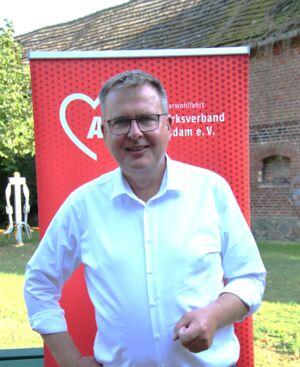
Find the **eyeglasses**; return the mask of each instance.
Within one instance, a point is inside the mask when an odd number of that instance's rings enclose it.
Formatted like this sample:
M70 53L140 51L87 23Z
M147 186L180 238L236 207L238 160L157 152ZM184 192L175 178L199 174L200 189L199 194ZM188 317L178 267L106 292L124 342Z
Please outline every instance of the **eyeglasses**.
M112 134L119 135L125 135L129 133L131 127L132 121L135 121L142 132L149 132L154 130L158 128L160 121L160 117L167 114L165 113L161 114L147 114L135 117L135 118L124 117L120 117L115 119L108 120L107 122L109 127Z

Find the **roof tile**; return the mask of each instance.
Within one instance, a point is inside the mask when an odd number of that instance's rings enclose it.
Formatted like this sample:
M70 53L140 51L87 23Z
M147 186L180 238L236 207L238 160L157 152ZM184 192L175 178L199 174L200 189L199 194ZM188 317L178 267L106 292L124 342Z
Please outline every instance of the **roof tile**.
M253 47L260 44L277 41L290 36L300 35L300 0L176 0L155 0L151 1L143 0L131 0L130 2L94 13L90 15L65 23L47 27L16 37L25 50L39 51L54 50L84 50L178 48L230 46L235 46L248 44Z

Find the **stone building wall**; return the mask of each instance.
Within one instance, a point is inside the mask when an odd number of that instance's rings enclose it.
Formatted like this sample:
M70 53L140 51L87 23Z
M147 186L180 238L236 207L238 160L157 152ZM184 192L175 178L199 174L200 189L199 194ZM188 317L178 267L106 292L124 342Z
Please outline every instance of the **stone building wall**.
M300 206L294 205L291 199L293 177L300 175L300 39L292 42L278 45L272 51L270 49L252 56L250 63L250 178L251 204L251 221L254 234L258 239L285 240L300 241ZM266 163L269 159L274 161L274 175L281 180L265 181ZM282 164L275 165L276 161L280 164L280 159Z

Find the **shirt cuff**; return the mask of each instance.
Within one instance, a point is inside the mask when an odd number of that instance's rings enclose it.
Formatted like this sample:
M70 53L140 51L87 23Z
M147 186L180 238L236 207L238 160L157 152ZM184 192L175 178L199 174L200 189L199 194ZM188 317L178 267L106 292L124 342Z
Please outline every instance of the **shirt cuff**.
M64 315L63 309L57 310L49 309L51 310L46 310L35 314L31 317L30 322L32 329L36 331L41 334L49 334L54 333L63 332L67 331L67 324Z
M262 299L265 287L265 275L262 274L261 277L255 277L239 278L228 282L223 289L221 293L231 293L237 296L249 307L249 311L242 320L237 320L242 321L247 317L251 315L258 310L261 304Z

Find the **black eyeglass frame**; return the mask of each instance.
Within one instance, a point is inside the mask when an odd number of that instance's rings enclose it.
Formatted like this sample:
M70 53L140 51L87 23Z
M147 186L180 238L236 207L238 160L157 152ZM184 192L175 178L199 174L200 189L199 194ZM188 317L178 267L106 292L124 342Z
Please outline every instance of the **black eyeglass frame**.
M167 113L162 113L160 114L147 114L135 117L136 118L122 117L116 118L114 119L106 120L106 122L108 125L110 130L113 135L124 135L128 134L131 128L132 121L135 121L137 124L141 132L150 132L155 130L158 128L161 121L160 122L160 117L168 115ZM122 119L130 121L130 123L128 126L128 131L120 133L117 133L113 131L111 124L113 121L117 121L119 120ZM150 116L156 116L157 118L157 124L154 128L148 129L142 129L139 123L139 119L141 119L144 117L148 117Z

